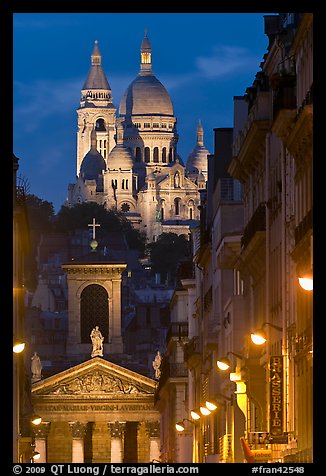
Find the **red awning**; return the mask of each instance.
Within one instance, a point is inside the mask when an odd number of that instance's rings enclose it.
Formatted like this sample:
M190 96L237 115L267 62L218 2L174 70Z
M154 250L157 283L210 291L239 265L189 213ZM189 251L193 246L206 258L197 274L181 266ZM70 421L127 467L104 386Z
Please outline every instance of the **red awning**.
M248 463L253 463L255 462L255 458L254 454L249 447L244 437L241 437L240 439L241 441L244 454L245 458Z

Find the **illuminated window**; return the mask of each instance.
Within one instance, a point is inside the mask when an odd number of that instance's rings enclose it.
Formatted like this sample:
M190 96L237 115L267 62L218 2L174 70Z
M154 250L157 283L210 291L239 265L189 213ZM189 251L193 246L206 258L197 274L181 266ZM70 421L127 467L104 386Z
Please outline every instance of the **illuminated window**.
M141 55L141 60L142 64L150 64L151 62L151 53L149 52L142 52Z

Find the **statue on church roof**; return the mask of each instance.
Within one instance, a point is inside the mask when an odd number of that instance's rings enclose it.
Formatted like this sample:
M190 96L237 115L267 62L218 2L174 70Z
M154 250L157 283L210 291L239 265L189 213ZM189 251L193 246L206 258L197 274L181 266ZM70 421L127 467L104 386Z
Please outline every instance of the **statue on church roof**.
M99 356L103 356L103 344L104 338L101 333L98 326L94 327L96 328L93 328L90 335L93 347L91 355L91 357Z
M31 378L32 382L36 382L40 380L41 380L42 376L41 374L42 370L42 366L40 358L37 353L38 352L34 352L33 356L31 358L31 368L32 376Z
M160 351L158 350L154 360L152 363L153 367L155 371L155 378L158 379L160 378L161 374L161 369L160 369L162 361L162 357Z

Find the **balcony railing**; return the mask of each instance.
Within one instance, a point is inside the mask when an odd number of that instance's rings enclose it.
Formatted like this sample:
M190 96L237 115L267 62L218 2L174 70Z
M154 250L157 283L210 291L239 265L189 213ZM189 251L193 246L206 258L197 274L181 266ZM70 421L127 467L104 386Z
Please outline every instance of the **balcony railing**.
M166 343L168 343L169 342L171 338L175 337L180 340L188 336L188 322L175 322L171 323L168 329L166 337Z
M303 238L308 231L312 230L313 226L312 210L310 210L305 216L303 219L295 229L295 245L297 245Z
M184 363L172 363L163 360L161 370L161 375L159 381L159 385L160 389L169 379L181 378L185 378L188 377L188 369L185 365Z
M186 363L187 361L187 365L191 367L196 365L201 359L201 355L199 342L199 338L198 336L194 336L184 347L184 359Z
M284 109L296 109L297 105L296 96L296 75L286 75L284 76L279 76L276 85L274 86L273 111L273 120L275 120L279 112Z
M266 207L264 203L261 203L255 211L246 227L245 227L243 236L241 239L241 247L246 248L251 240L254 236L256 232L261 231L266 231Z

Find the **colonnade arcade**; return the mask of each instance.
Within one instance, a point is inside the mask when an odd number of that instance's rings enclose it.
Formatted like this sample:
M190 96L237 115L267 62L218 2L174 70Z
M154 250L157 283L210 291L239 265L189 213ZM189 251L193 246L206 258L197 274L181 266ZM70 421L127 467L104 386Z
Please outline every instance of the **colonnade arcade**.
M41 456L37 463L51 462L96 463L104 462L121 463L146 463L160 459L160 442L159 413L154 410L154 396L156 381L119 366L99 357L96 357L34 384L32 388L32 397L35 412L42 417L42 423L34 430L35 448Z

